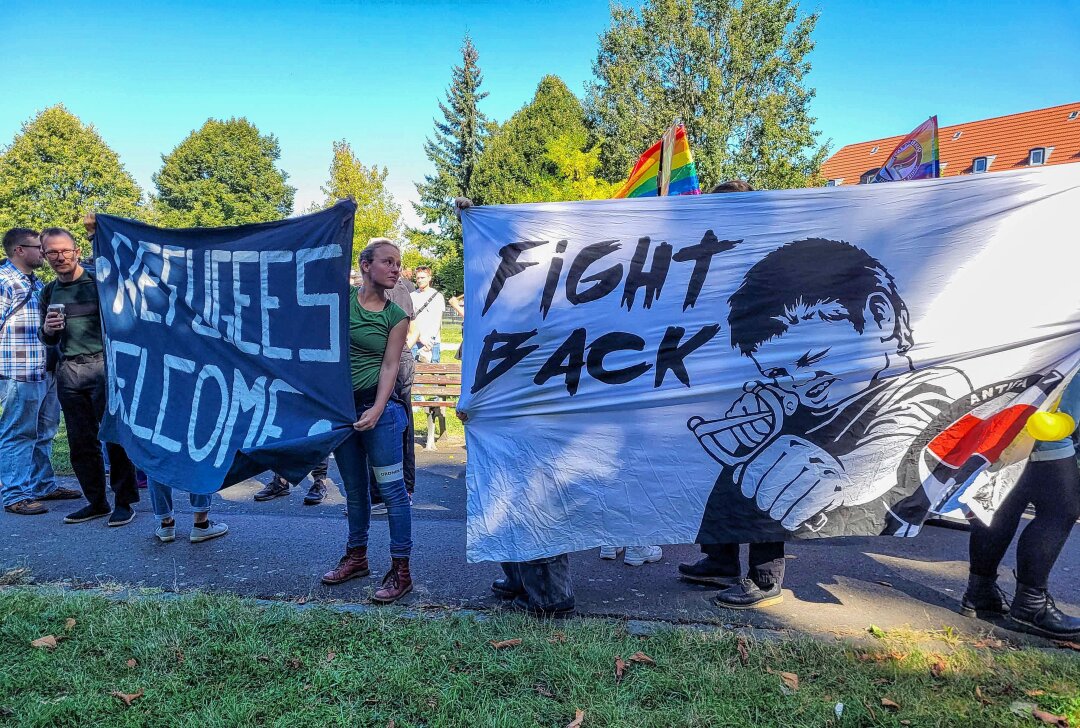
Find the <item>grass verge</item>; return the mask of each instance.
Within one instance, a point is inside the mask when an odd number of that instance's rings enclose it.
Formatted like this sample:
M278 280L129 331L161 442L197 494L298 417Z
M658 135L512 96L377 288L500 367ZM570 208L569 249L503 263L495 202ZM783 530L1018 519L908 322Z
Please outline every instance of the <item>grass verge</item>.
M1016 715L1009 707L1019 700L1080 721L1080 662L1073 653L955 645L948 654L926 653L902 640L893 645L887 633L875 650L809 640L755 640L726 633L666 630L645 638L629 635L622 624L599 620L539 623L510 614L483 620L453 614L431 619L406 619L398 611L343 615L323 608L300 612L285 605L266 607L233 597L198 594L174 600L111 601L99 596L23 587L0 589L0 719L21 725L320 726L566 726L583 709L583 726L823 726L834 725L1033 726L1035 719ZM656 665L631 662L617 681L616 655L626 660L640 650ZM60 639L55 649L31 647L31 642L49 634ZM520 638L517 645L496 650L490 642Z

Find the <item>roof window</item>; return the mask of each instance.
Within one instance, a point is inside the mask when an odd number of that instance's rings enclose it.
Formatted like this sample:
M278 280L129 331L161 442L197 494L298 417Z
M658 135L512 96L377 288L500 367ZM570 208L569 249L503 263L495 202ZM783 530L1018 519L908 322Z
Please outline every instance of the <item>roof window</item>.
M873 154L877 152L879 148L880 147L876 145L870 150L870 154Z
M984 173L988 171L989 165L989 161L986 156L974 158L972 164L972 173Z
M1029 157L1028 164L1032 166L1036 166L1044 164L1046 160L1046 148L1042 147L1032 148L1029 152Z
M827 187L831 187L838 186L842 184L843 178L837 178L833 179L829 179L826 184Z
M1080 111L1071 111L1068 117L1068 120L1074 120L1080 117Z
M953 141L957 140L961 137L962 133L962 131L957 131L953 134L952 139Z

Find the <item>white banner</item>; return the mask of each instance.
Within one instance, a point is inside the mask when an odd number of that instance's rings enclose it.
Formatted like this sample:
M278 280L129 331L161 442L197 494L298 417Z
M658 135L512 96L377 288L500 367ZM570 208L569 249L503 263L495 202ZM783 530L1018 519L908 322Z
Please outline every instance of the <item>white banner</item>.
M1029 413L1048 406L1080 362L1080 165L894 184L684 197L479 207L464 211L466 306L461 409L467 412L468 559L523 560L603 545L742 542L842 535L914 535L928 515L958 507L990 514L1033 444L1022 428Z

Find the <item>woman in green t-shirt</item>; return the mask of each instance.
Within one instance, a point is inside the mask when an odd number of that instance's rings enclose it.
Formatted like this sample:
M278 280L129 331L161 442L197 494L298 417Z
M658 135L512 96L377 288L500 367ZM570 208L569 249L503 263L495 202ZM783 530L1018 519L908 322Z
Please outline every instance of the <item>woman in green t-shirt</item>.
M388 603L395 601L412 590L409 560L411 549L411 508L403 477L402 435L407 425L405 407L393 397L401 353L405 343L409 322L406 312L387 299L386 293L395 286L400 275L400 250L386 238L371 239L359 256L362 287L350 289L349 346L353 393L358 419L353 425L354 433L334 451L347 496L348 536L347 549L336 568L323 575L322 582L335 585L370 573L367 556L368 531L370 522L369 471L366 463L370 461L378 489L387 507L392 565L373 597L376 602Z

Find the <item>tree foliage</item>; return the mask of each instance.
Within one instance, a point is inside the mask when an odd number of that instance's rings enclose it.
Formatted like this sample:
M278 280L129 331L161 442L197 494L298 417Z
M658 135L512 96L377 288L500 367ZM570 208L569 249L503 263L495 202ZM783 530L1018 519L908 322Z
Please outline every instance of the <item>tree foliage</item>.
M0 230L18 226L40 229L51 226L64 226L81 238L82 227L78 224L86 212L100 212L129 217L141 217L146 211L141 205L142 193L132 176L125 170L117 155L102 139L93 126L86 126L62 105L56 105L41 112L24 124L11 143L0 155ZM83 240L84 253L89 251Z
M258 128L244 118L233 118L226 121L210 119L198 130L194 131L163 159L163 167L152 177L158 191L154 199L155 223L175 227L232 225L281 219L292 213L295 189L287 184L287 174L274 166L281 156L277 137L261 134Z
M595 175L599 167L599 147L591 144L582 103L557 76L547 76L542 79L532 100L517 112L490 137L477 167L473 183L473 201L479 204L504 204L522 202L559 201L604 198L614 193L614 185L597 179Z
M401 209L385 185L389 170L384 166L380 169L377 165L367 167L357 158L348 142L342 140L333 143L333 156L328 183L321 188L325 196L324 203L313 205L312 211L329 207L341 199L351 197L356 201L357 207L354 228L354 252L359 252L372 237L386 237L397 240L402 234Z
M640 10L617 6L612 7L612 25L601 37L588 98L589 117L602 140L602 174L611 181L625 179L637 158L677 119L685 123L703 189L729 178L741 178L760 188L801 187L813 182L828 148L815 146L817 137L808 108L815 91L806 84L817 14L800 17L796 0L646 0Z
M453 67L451 84L447 91L445 103L439 103L442 120L436 120L434 134L425 141L424 151L436 170L416 185L420 200L414 207L423 224L436 226L435 230L415 231L417 239L422 238L442 256L449 254L461 255L461 241L460 226L454 214L453 198L472 195L472 180L489 125L487 118L479 111L478 105L488 94L479 90L483 79L478 63L479 54L467 34L461 48L462 64Z

